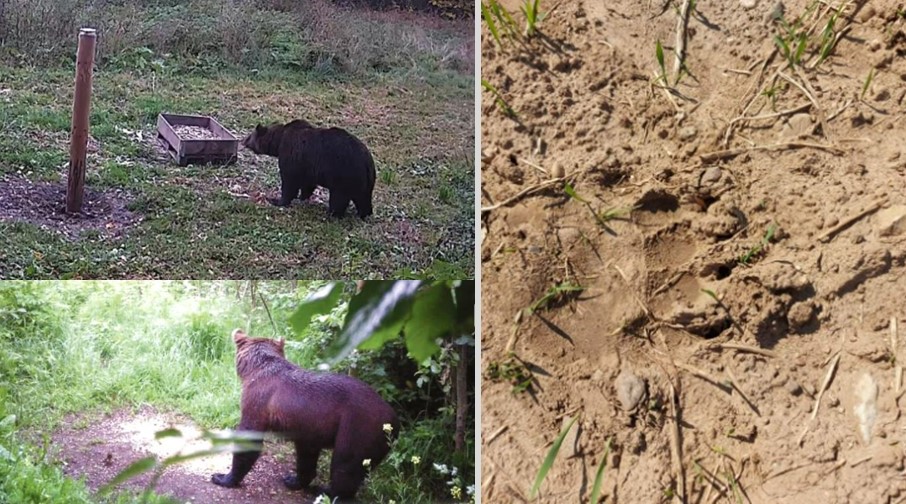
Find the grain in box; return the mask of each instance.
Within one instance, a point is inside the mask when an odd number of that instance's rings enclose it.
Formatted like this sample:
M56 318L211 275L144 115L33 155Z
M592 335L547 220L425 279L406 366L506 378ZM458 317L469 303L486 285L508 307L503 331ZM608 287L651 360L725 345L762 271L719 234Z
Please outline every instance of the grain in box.
M161 113L158 118L158 138L165 146L173 159L180 165L213 163L218 164L230 164L236 161L239 139L210 116L184 115Z

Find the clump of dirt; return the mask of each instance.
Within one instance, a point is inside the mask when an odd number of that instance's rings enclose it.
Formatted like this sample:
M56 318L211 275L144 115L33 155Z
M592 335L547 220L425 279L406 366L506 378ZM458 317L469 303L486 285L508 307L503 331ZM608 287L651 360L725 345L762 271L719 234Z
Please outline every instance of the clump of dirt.
M45 230L56 232L71 240L78 240L85 232L94 232L103 237L114 238L121 236L132 226L140 222L141 216L126 208L133 198L128 192L118 189L97 190L86 186L84 192L82 210L80 214L66 214L65 209L66 193L67 189L65 183L47 182L33 182L23 177L7 175L0 179L0 220L28 222Z
M63 463L63 471L68 477L83 478L90 489L95 492L136 460L155 455L158 460L181 453L186 454L211 449L210 442L201 438L201 431L187 419L176 415L157 412L147 406L136 412L122 410L107 414L100 418L78 415L67 418L63 423L66 427L52 434L52 454ZM303 491L289 491L283 486L282 477L295 471L291 446L284 441L266 442L265 450L239 488L227 489L210 483L211 474L228 472L231 466L232 455L225 453L194 459L169 467L164 471L155 488L156 492L185 502L272 503L312 503L316 496ZM151 478L151 472L122 483L119 489L145 490ZM156 439L155 433L170 428L177 428L182 436Z
M906 101L906 23L898 1L851 2L837 15L827 2L695 2L687 26L684 71L673 71L678 12L667 2L610 2L560 2L542 22L539 36L498 46L485 27L482 33L482 77L497 89L504 105L486 90L482 107L482 204L483 496L487 501L524 501L551 443L569 418L578 414L576 447L561 452L545 482L541 496L551 501L588 499L598 466L607 453L602 494L610 501L629 502L897 502L905 497L902 367L906 354L900 327L906 315L906 157L902 142ZM518 361L533 378L529 393L513 392L513 383L488 376L488 365ZM583 293L531 314L525 309L561 285L580 286ZM802 56L785 53L774 37L790 37L807 40ZM664 68L656 60L657 41L663 46ZM521 2L503 2L514 13Z

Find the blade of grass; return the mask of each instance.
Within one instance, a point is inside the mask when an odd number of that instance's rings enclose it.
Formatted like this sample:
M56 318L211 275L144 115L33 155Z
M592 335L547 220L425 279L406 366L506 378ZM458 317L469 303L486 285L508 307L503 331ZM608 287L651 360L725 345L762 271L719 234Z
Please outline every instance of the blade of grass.
M596 474L592 489L591 495L590 504L597 504L600 498L600 492L603 481L603 477L606 466L607 458L611 449L612 437L608 439L607 444Z
M656 59L660 69L660 74L659 79L663 81L666 86L667 81L666 76L666 71L663 47L659 39L656 42Z
M534 499L547 474L551 468L558 454L563 441L573 426L578 416L571 418L567 425L554 442L540 468L529 496L530 500Z
M484 19L489 31L492 35L497 44L502 47L502 45L498 30L495 22L494 17L489 8L483 1L481 5L482 18Z
M518 25L507 10L499 4L498 0L491 0L490 8L499 22L507 31L510 36L517 39L519 35L518 30Z
M564 191L568 195L573 199L580 202L585 203L590 203L583 198L579 196L571 184L565 182L564 187Z
M495 104L507 115L511 117L516 117L516 113L508 104L503 98L497 89L485 79L481 79L481 84L484 89L489 92L494 96L495 100Z
M862 90L860 96L860 101L864 100L864 97L871 84L874 74L874 68L872 68L869 73L863 85Z

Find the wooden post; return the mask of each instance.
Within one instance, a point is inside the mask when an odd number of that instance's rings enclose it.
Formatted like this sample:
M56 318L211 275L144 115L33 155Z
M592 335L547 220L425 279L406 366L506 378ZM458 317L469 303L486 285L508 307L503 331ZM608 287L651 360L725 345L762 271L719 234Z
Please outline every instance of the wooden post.
M70 214L79 213L82 207L86 161L86 155L89 130L89 117L93 70L96 41L96 29L84 28L80 30L79 37L71 133L70 156L66 202L66 211Z

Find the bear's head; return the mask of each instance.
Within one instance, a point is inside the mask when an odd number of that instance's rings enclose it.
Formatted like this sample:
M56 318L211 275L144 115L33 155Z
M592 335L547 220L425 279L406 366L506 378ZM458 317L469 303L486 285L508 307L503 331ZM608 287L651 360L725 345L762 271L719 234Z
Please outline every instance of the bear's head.
M283 126L276 124L265 126L258 124L255 129L242 140L241 145L246 148L257 154L261 154L277 156Z
M264 338L255 338L247 336L241 329L235 329L232 334L233 339L237 350L236 356L237 372L241 378L256 370L265 367L267 362L275 358L285 359L284 349L285 345L285 339L275 340Z

